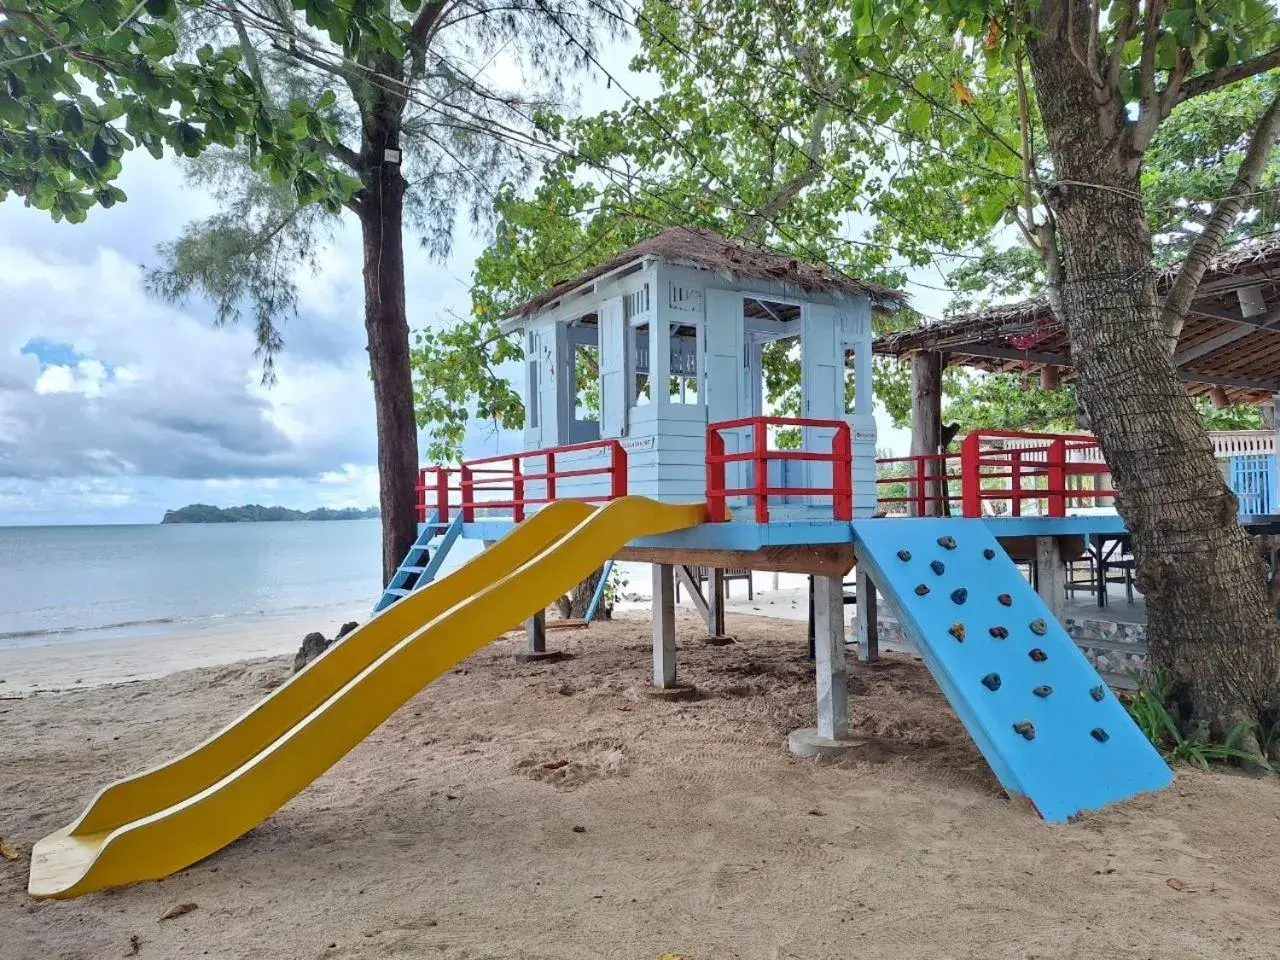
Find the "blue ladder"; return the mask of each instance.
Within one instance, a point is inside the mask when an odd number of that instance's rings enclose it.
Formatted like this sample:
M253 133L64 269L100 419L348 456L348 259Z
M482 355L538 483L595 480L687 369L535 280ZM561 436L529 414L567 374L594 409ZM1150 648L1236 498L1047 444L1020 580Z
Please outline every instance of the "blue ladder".
M433 581L450 549L461 533L462 517L460 512L447 526L439 523L438 512L432 511L424 525L420 528L418 536L375 605L372 612L376 614L403 597ZM440 541L432 550L432 543L438 536Z

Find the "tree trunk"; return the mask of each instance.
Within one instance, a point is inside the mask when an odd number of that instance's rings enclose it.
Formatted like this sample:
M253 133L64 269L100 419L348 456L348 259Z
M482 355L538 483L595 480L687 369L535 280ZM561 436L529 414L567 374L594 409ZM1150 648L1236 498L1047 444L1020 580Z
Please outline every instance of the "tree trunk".
M1236 519L1237 501L1218 470L1208 438L1166 346L1150 239L1140 198L1139 156L1128 155L1121 132L1127 121L1121 104L1099 105L1093 84L1065 40L1066 16L1040 23L1030 45L1037 95L1059 183L1046 197L1056 219L1062 259L1062 310L1077 378L1078 398L1099 441L1117 489L1117 508L1132 536L1138 584L1148 603L1149 662L1172 679L1183 724L1189 728L1204 725L1213 737L1224 740L1239 723L1269 722L1275 712L1280 643L1274 610L1268 608L1264 570L1255 549Z
M416 484L418 453L405 299L403 232L403 201L406 185L397 163L384 162L384 149L398 147L397 124L371 129L366 125L363 183L358 209L362 229L366 327L376 414L380 503L383 535L382 563L384 584L388 582L417 536Z
M602 570L597 570L588 577L575 586L569 594L559 597L556 601L556 606L561 619L583 619L585 615L600 579ZM598 615L603 619L609 619L609 613L602 601Z
M942 355L935 351L923 351L911 356L912 405L911 410L911 440L910 451L913 456L937 454L942 444L941 400L942 396ZM925 500L922 516L943 516L942 502L938 498L942 489L938 480L928 480L923 484ZM946 461L925 460L925 473L931 475L945 473L946 469L939 469ZM917 503L911 503L908 510L913 515L920 512ZM919 497L920 491L914 489L918 484L913 482L913 494Z

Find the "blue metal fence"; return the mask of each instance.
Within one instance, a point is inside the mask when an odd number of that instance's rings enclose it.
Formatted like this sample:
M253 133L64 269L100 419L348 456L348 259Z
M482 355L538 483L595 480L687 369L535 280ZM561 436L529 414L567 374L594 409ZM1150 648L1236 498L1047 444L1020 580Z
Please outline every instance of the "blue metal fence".
M1229 482L1239 501L1239 514L1244 515L1265 515L1275 512L1276 474L1276 456L1264 454L1233 456L1229 461Z

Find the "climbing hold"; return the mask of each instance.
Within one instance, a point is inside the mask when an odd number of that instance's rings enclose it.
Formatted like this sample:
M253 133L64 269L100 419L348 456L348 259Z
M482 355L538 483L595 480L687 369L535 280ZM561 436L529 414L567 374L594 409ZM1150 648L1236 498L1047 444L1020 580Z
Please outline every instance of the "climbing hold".
M945 571L945 566L940 560L935 560L930 563L930 567L935 574L941 576Z
M959 642L964 642L965 638L965 625L961 622L954 622L947 631Z
M1040 648L1032 648L1029 653L1030 658L1037 663L1044 662L1048 659L1047 655Z
M1045 685L1038 686L1033 689L1033 694L1041 698L1046 698L1052 694L1052 687Z
M996 673L990 673L982 678L981 682L985 687L994 692L1000 688L1001 684L1001 677Z
M985 548L983 551L983 555L985 559L989 560L994 559L995 555L995 551L991 548Z
M956 542L954 538L950 536L944 536L937 539L938 544L945 549L950 550L956 549Z
M997 598L1000 604L1006 607L1010 607L1012 604L1012 597L1008 594L1000 594Z
M1029 627L1032 633L1038 636L1044 636L1048 630L1046 622L1042 619L1038 618L1030 622Z
M1093 700L1100 702L1105 698L1105 689L1103 685L1098 685L1090 689L1090 694Z
M923 597L929 593L929 589L927 585L923 584L918 584L915 588L915 593L919 596Z
M897 556L901 561L906 562L910 561L912 555L909 550L902 549L897 552Z
M1097 741L1101 743L1105 742L1109 739L1109 735L1103 728L1099 727L1093 729L1091 732L1091 736Z
M963 605L967 599L967 589L962 587L953 591L950 596L952 601L958 605Z
M1009 635L1008 629L1001 625L997 625L989 628L989 632L992 637L998 639L1006 639Z
M1013 730L1025 739L1029 741L1035 739L1035 727L1030 721L1024 720L1013 724Z

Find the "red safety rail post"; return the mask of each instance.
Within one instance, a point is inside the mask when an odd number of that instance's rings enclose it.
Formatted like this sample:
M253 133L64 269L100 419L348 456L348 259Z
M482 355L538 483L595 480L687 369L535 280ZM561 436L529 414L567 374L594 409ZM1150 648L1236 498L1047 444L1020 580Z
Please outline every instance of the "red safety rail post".
M461 509L464 523L471 523L475 522L474 489L472 470L465 462L459 468L460 477Z
M556 486L555 455L554 451L548 451L545 456L545 462L546 478L545 482L546 488L546 497L549 502L554 502L557 496L556 491Z
M723 439L714 425L709 423L706 433L706 495L709 523L724 522L727 518L725 490L726 479L726 470L723 458L725 450Z
M627 496L628 490L628 460L626 451L620 441L614 440L610 448L611 490L610 499L615 499Z
M1066 449L1066 442L1063 436L1050 440L1047 462L1047 514L1051 517L1066 517L1066 481L1067 476Z
M962 513L964 517L979 517L981 513L980 431L971 431L962 442L961 469L961 489Z
M447 523L449 519L449 478L452 471L442 466L434 466L436 487L435 487L437 506L438 519L440 523Z
M1022 492L1022 452L1015 448L1011 453L1011 486L1013 494L1010 507L1012 516L1021 516Z
M417 519L419 523L425 523L427 515L426 508L426 493L427 491L426 480L428 472L434 468L428 467L424 467L419 470L417 485L415 485L416 499L416 509Z
M835 520L851 521L853 517L852 460L852 442L850 426L844 422L836 431L832 441L833 499L833 514Z
M768 485L767 469L768 463L767 426L762 422L758 422L752 426L753 449L755 469L754 497L755 519L757 523L769 523L769 515L767 499Z
M525 518L524 505L524 481L519 458L514 456L511 461L512 506L513 518L516 523L522 522Z
M915 460L915 474L916 478L914 483L915 513L916 517L923 517L927 515L928 491L927 478L928 472L926 456L922 455Z

